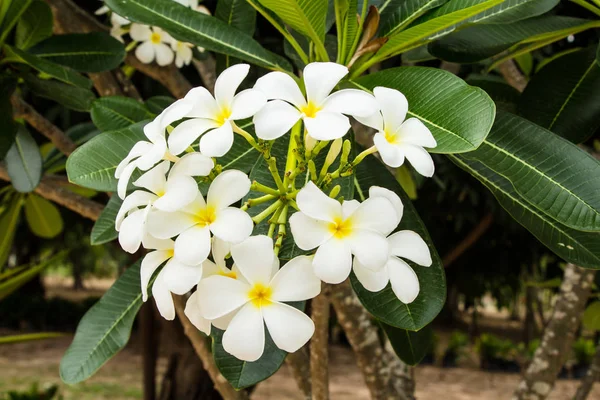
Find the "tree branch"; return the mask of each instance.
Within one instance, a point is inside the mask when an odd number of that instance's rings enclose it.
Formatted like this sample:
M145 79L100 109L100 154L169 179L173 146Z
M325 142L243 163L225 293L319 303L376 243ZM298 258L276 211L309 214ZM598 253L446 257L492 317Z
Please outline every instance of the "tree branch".
M304 395L305 400L312 400L312 388L310 370L310 361L306 345L299 350L293 353L288 354L285 360L287 365L291 368L293 375L297 385Z
M447 268L468 249L479 240L480 237L488 230L491 225L493 221L493 213L487 213L480 221L469 233L454 249L444 256L443 260L443 264L445 268Z
M515 60L510 59L502 63L497 67L500 73L504 78L508 84L516 89L520 92L524 92L523 91L527 85L527 80L523 74L519 70L514 61Z
M594 358L586 374L577 390L574 400L586 400L588 397L593 387L594 383L600 379L600 345L597 345L596 352Z
M325 288L311 303L311 317L315 325L315 331L310 342L310 365L313 400L329 400L329 376L328 365L329 363L328 356L330 307Z

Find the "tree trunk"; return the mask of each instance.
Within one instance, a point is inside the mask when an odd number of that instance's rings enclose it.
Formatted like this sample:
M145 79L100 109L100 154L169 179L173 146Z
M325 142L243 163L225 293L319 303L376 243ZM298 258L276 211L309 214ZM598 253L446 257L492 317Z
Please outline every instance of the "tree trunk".
M595 357L592 362L586 375L583 379L575 395L574 400L586 400L593 387L594 383L600 379L600 345L597 346Z
M513 399L518 400L541 400L546 398L552 389L560 369L564 363L574 339L585 305L590 294L595 271L582 269L572 264L568 264L565 270L559 294L554 307L553 314L544 332L541 342L518 387L514 392Z

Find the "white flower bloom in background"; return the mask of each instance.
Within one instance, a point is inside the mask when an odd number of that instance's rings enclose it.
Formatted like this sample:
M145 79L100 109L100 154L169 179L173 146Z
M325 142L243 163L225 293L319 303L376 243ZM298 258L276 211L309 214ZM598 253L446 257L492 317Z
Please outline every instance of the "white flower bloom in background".
M309 135L316 140L333 140L344 136L350 128L349 118L343 114L366 117L373 114L379 110L377 103L369 93L354 89L346 89L330 94L342 78L348 74L348 70L345 66L329 62L316 62L307 65L304 70L303 77L307 95L306 99L294 79L282 72L271 72L257 80L254 88L264 92L270 101L253 117L257 136L263 139L272 140L280 137L290 130L298 120L302 119Z
M167 239L179 235L175 241L175 257L184 263L191 265L199 264L206 260L209 254L211 245L211 234L227 242L238 243L249 237L253 229L253 223L249 215L241 209L229 206L241 199L249 192L251 183L246 174L236 170L228 170L218 175L209 187L206 202L200 191L192 202L177 212L154 211L149 214L147 224L149 233L153 236L160 239Z
M265 235L251 237L239 244L232 246L231 254L244 280L215 275L201 280L198 285L199 299L199 310L204 318L214 320L229 314L234 314L223 336L223 346L226 351L241 360L254 361L260 358L264 351L265 339L265 326L277 347L290 353L296 351L308 342L314 331L314 324L308 316L299 310L282 302L304 301L320 294L320 280L313 274L310 257L304 256L297 257L285 264L278 272L274 273L273 265L276 259L273 250L273 241Z
M230 150L234 139L232 121L248 118L252 116L265 105L266 99L262 92L254 89L243 90L236 95L236 91L249 72L249 64L238 64L224 70L217 79L215 85L214 98L206 88L202 87L193 88L183 99L192 102L195 107L185 116L191 118L178 125L169 136L168 142L170 151L176 155L180 154L192 144L197 138L201 136L199 147L200 152L211 157L220 157L224 155Z
M391 167L398 167L403 164L406 157L417 172L426 177L431 177L434 172L434 164L430 154L423 147L434 148L437 144L429 129L418 118L410 118L405 120L408 109L408 102L405 96L397 90L383 87L375 87L373 92L381 110L366 118L362 115L355 118L360 122L377 130L374 139L374 143L384 163Z
M174 59L174 54L170 46L174 39L165 31L158 27L151 27L144 25L133 23L129 32L132 39L141 43L136 49L135 54L138 59L143 63L147 64L152 63L155 59L159 66L165 66L171 64Z
M171 47L175 54L175 63L178 68L180 68L191 63L193 57L193 53L192 49L194 45L190 43L173 40L171 43Z
M388 259L389 246L385 238L398 224L400 220L394 204L388 198L379 196L370 198L361 203L355 200L345 201L341 204L324 193L311 181L297 193L296 201L300 211L293 214L289 220L295 244L303 250L317 249L312 263L316 275L325 282L335 284L342 282L349 276L352 266L352 254L366 267L375 270L382 268Z

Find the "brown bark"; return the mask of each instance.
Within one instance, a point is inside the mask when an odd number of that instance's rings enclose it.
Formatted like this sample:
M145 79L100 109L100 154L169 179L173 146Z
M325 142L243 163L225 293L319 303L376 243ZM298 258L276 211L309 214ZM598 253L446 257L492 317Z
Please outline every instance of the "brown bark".
M193 64L200 76L206 88L212 93L214 92L214 86L217 78L216 73L216 62L213 56L207 53L205 59L201 60L194 59Z
M330 303L325 292L323 292L311 301L311 317L315 325L315 331L310 343L310 365L312 388L313 399L318 400L329 400L329 370L328 366L329 362L328 357L329 331Z
M523 74L519 70L515 62L511 59L504 62L499 65L498 69L500 73L504 78L508 84L516 89L520 92L524 92L523 91L527 85L527 80Z
M594 358L590 366L586 375L579 386L575 395L574 400L586 400L588 397L593 387L594 383L600 379L600 345L598 345Z
M301 390L305 400L311 400L312 396L312 389L310 365L310 361L306 345L294 353L290 353L286 358L286 363L290 368L299 389Z
M551 318L546 327L541 342L518 387L514 392L513 399L518 400L541 400L546 398L552 389L558 374L566 359L580 323L584 308L590 294L595 271L582 269L572 264L568 264L565 269L564 276Z
M157 356L157 343L155 334L156 326L154 316L154 305L150 302L145 302L140 310L139 319L142 353L144 400L155 400L156 394L156 381L155 377Z

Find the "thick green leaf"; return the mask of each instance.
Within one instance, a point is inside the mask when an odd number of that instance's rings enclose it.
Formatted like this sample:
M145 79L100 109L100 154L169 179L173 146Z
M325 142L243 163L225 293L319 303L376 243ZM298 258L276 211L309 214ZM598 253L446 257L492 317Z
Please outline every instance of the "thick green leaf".
M24 202L23 195L17 193L13 195L7 207L0 216L0 267L3 267L6 263L9 256L16 231L16 229Z
M70 68L55 63L16 48L5 46L4 49L9 60L26 64L46 75L57 79L63 82L76 86L88 89L92 87L92 81Z
M433 330L430 325L416 332L393 327L383 323L379 323L389 340L397 356L405 363L412 366L416 365L426 356L433 346Z
M584 312L582 322L586 330L600 331L600 301L595 301L587 306Z
M103 296L84 316L79 323L73 342L67 350L60 363L60 376L65 383L74 384L82 381L88 378L127 344L135 317L142 305L142 299L140 277L140 261L126 269L124 273Z
M96 97L92 91L85 88L73 86L59 81L53 80L41 79L32 74L27 74L24 79L27 86L37 95L54 101L72 110L86 112L90 111L91 104Z
M483 60L498 54L523 41L529 42L546 39L550 36L555 36L563 34L575 33L600 25L600 21L591 21L577 18L558 16L540 16L508 24L480 24L471 26L446 36L434 42L430 43L428 49L431 54L446 61L471 63Z
M56 206L47 200L34 194L29 194L25 202L25 213L26 219L30 228L35 235L44 238L53 238L62 232L63 228L63 220L59 211Z
M519 195L508 180L484 165L461 156L451 156L451 160L484 184L493 194L502 207L519 223L528 230L542 243L557 255L567 261L586 268L600 268L600 234L595 232L584 232L572 229L554 220L539 210Z
M483 144L475 151L463 154L466 158L481 162L495 172L503 176L511 182L518 194L535 207L557 221L574 229L589 231L600 231L600 163L584 151L568 141L525 119L506 112L498 112L494 126Z
M30 192L34 190L40 182L42 173L42 158L38 147L35 141L24 126L20 124L14 143L6 155L5 159L7 171L11 179L11 183L15 189L20 192Z
M21 17L17 25L15 40L15 45L19 48L26 49L51 36L53 24L53 17L52 12L48 4L40 0L35 0L28 8Z
M75 125L66 130L65 133L75 144L80 145L86 142L100 133L93 123L88 122ZM44 161L44 169L47 173L55 171L59 168L64 169L64 165L66 161L66 157L56 148L52 148L45 156Z
M291 66L285 59L264 49L261 45L250 36L239 30L231 27L219 19L197 12L170 0L108 0L104 2L114 11L132 21L163 28L178 40L189 42L209 50L229 55L269 69L280 70L290 70Z
M358 0L341 0L340 2L345 5L345 9L339 9L344 12L341 16L342 26L341 32L342 32L342 60L344 62L349 62L353 55L351 52L355 42L358 43L358 39L356 37L358 34L358 28L359 22L356 16L357 16Z
M446 296L446 288L444 271L442 263L424 225L410 201L394 177L379 160L373 157L368 157L359 165L356 175L355 183L356 187L355 197L360 200L367 196L369 187L374 185L383 187L393 191L400 196L404 205L404 214L397 230L412 230L418 233L427 243L431 253L433 262L430 267L423 267L406 260L413 268L418 277L420 284L420 292L415 301L409 304L402 303L393 292L390 285L381 291L374 293L365 289L356 278L354 274L351 274L351 283L360 301L371 314L384 323L399 328L414 331L419 330L429 324L441 310L444 304Z
M2 44L13 28L27 9L31 4L33 0L12 0L8 8L0 26L0 44Z
M78 185L100 191L117 191L117 181L114 175L117 166L127 155L131 149L138 141L147 139L143 132L144 121L120 130L103 133L95 137L75 150L67 160L67 170L69 181Z
M520 94L515 88L507 84L502 78L491 75L471 75L465 80L468 84L482 88L492 99L495 102L497 109L515 113L517 109L517 103L519 102Z
M387 70L366 76L356 80L357 84L370 90L377 86L383 86L399 90L408 98L409 107L408 116L418 118L428 126L437 142L437 147L428 151L439 153L454 153L471 151L478 147L482 142L491 128L494 120L495 106L493 102L483 90L468 85L462 80L449 72L437 69L418 67L401 67Z
M104 208L98 219L95 223L91 231L90 242L91 245L100 245L112 241L118 237L118 233L115 229L115 222L117 214L122 204L122 200L117 195L113 195Z
M175 99L169 96L154 96L145 101L146 106L151 113L158 115L167 107L175 101Z
M103 32L93 32L81 34L69 34L53 36L34 46L29 51L37 56L64 66L70 67L77 71L84 72L100 72L113 69L119 66L125 57L125 45L108 34Z
M590 48L558 58L543 68L531 79L521 97L519 104L519 110L521 115L543 127L576 143L581 143L591 136L600 126L600 66L596 62L595 48Z
M450 0L387 0L380 10L381 18L379 36L381 37L390 36L400 31L406 27L417 18L422 15L427 11L437 7L449 1Z
M16 135L18 127L15 123L12 116L13 114L10 98L16 87L17 81L13 77L3 76L0 79L0 124L3 128L0 137L0 160L4 159L6 154L14 143L14 139Z
M216 7L215 16L229 25L242 31L251 36L254 34L256 22L256 10L245 0L219 0Z
M149 118L153 118L154 116L143 103L131 98L119 96L110 96L108 97L102 97L93 102L91 108L91 119L98 129L103 132L126 128L133 124Z

